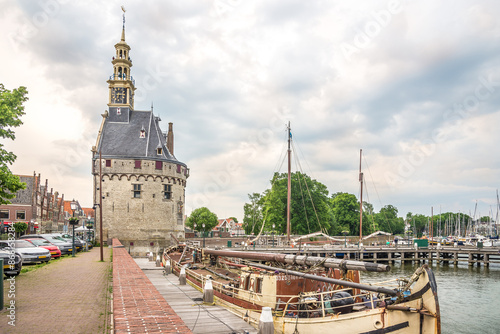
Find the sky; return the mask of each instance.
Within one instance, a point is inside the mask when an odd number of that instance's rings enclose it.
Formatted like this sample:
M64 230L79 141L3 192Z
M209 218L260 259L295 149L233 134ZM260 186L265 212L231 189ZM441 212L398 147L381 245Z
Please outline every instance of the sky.
M19 157L10 169L17 174L32 175L34 171L68 199L77 199L84 206L92 207L91 151L108 101L107 80L112 73L113 50L122 33L122 4L126 10L125 30L133 65L131 73L136 82L135 109L155 111L165 132L170 121L174 124L175 156L191 168L186 190L186 214L203 205L222 218L234 216L241 220L249 194L269 189L272 173L287 171L282 161L287 139L286 124L290 121L294 151L293 165L328 187L329 193L346 192L359 196L359 156L363 149L362 167L366 184L362 200L372 203L377 213L385 204L397 207L399 215L450 212L496 216L500 161L498 145L500 139L500 3L494 1L286 1L230 0L136 1L0 0L0 81L9 89L26 86L29 92L22 126L16 129L16 141L1 141Z

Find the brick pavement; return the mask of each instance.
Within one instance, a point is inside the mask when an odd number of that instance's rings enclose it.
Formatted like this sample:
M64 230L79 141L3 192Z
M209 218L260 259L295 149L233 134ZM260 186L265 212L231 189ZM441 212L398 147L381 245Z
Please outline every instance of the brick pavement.
M66 256L32 272L22 273L15 278L15 298L10 299L7 294L4 294L4 305L8 304L11 300L15 300L15 327L9 325L9 310L4 309L0 314L0 333L27 333L31 334L58 333L105 333L109 322L107 318L108 285L111 265L110 258L110 248L104 247L104 262L99 262L100 258L99 248L95 248L88 252L79 253L74 258ZM9 288L8 281L4 279L4 292Z
M117 239L113 239L113 316L115 333L192 333L182 320L173 310L131 257L125 248L115 248L122 245Z

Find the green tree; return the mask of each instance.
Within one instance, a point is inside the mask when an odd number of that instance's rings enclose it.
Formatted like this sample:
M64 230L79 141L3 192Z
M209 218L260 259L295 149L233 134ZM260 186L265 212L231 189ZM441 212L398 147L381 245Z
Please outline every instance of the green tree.
M187 219L186 226L197 231L203 231L207 232L212 230L218 223L218 219L216 214L212 213L209 209L205 207L194 209L191 214ZM206 226L203 228L203 224ZM196 227L193 225L196 224Z
M13 224L14 229L17 235L18 236L19 236L23 235L26 230L27 230L28 226L28 224L23 222L17 222Z
M291 192L290 215L291 234L306 234L318 231L328 231L330 227L330 217L328 201L328 191L325 185L300 172L296 172L291 174ZM274 223L276 233L286 233L287 229L286 224L287 207L288 177L287 173L276 173L271 181L272 187L264 196L263 211L263 216L266 220L266 231L271 232Z
M0 84L0 138L15 140L15 134L13 128L22 125L21 116L25 114L23 103L28 100L26 88L21 86L17 89L11 90L5 89L3 84ZM25 183L21 182L18 176L13 175L9 167L17 158L15 154L4 149L4 145L0 143L0 204L11 204L10 199L14 198L17 191L25 188Z
M342 231L349 231L349 235L359 235L359 204L355 195L342 192L337 192L331 196L329 201L333 218L333 224L329 231L329 235L342 235Z
M408 221L410 225L410 229L412 230L414 236L416 237L420 237L424 234L423 233L427 226L429 219L430 218L422 214L416 214L414 215L410 213L407 216Z
M244 203L244 216L242 225L244 229L246 234L257 233L260 229L262 225L263 218L262 213L262 208L263 198L261 194L258 193L248 194L250 203Z
M380 230L394 234L399 234L404 233L404 223L403 219L398 217L398 209L392 205L387 205L380 209L379 213L375 214L375 218L377 225Z

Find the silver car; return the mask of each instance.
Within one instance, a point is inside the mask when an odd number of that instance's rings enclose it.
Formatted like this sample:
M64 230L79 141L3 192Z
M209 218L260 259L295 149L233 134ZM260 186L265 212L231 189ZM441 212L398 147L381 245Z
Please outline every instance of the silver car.
M42 262L46 262L50 261L51 257L50 251L44 248L38 247L25 240L21 240L9 241L2 240L0 243L0 249L14 249L17 253L21 255L23 264L32 263Z

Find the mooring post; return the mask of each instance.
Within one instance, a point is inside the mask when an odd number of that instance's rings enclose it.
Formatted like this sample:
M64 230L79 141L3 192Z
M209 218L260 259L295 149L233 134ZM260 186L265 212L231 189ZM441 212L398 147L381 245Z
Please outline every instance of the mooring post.
M211 279L207 279L206 283L205 283L203 295L203 300L205 304L213 304L214 302L214 295L213 291L212 280Z
M165 275L167 275L171 273L170 259L167 259L165 265L164 269Z
M185 267L183 267L185 266L181 267L181 269L179 277L179 284L182 285L186 285L186 276Z
M274 332L274 328L272 312L270 307L263 307L262 310L261 316L259 320L258 334L273 334Z

